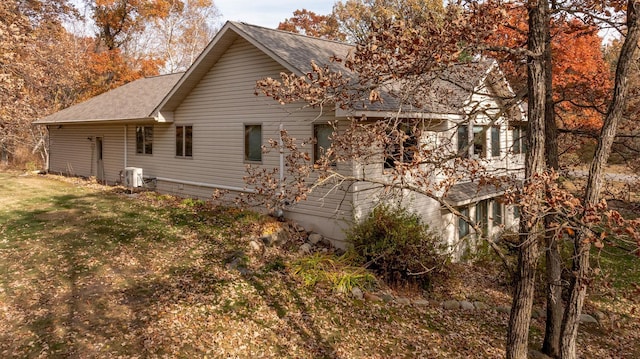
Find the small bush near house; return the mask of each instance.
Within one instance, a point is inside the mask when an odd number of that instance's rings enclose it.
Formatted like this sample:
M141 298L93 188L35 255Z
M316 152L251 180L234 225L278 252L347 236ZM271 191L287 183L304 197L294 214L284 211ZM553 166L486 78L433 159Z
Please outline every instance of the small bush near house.
M395 208L387 206L381 206L374 209L368 217L362 222L353 226L347 233L347 238L352 245L350 249L356 261L380 275L387 283L400 285L417 283L424 289L428 289L435 273L440 273L443 267L448 261L442 240L416 215L403 208Z

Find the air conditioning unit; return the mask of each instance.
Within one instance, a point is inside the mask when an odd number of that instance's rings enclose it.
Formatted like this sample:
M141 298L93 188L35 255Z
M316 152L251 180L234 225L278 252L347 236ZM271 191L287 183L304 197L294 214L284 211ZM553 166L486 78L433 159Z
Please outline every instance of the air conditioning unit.
M143 172L142 168L132 167L126 167L124 173L124 182L125 186L130 188L139 187L143 187Z

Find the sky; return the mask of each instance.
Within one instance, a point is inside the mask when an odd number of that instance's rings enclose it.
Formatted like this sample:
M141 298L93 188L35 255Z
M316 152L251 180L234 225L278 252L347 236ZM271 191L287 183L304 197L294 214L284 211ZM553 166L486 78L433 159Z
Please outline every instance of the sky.
M244 0L214 0L214 4L219 10L222 16L219 20L221 25L228 20L244 22L269 28L276 28L280 22L293 16L293 12L298 9L306 9L314 12L320 15L325 15L330 13L336 0L299 0L295 1L291 0L270 0L266 1ZM76 33L84 33L88 36L91 31L90 27L85 24L76 23L76 24L67 24L68 29ZM71 0L72 3L83 12L83 0ZM87 13L85 13L86 18L91 16Z
M223 23L228 20L235 21L239 21L270 28L276 28L281 21L292 16L294 11L303 8L321 15L330 13L335 2L334 0L322 0L318 1L304 0L299 0L295 1L289 0L269 0L265 1L245 0L214 0L214 3L223 15L221 19Z

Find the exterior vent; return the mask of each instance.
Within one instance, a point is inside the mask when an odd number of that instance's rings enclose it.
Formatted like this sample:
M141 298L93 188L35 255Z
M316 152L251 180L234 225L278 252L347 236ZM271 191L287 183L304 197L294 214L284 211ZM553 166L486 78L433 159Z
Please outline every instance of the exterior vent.
M124 174L124 182L125 186L130 188L141 187L143 186L143 172L142 168L132 167L126 167Z

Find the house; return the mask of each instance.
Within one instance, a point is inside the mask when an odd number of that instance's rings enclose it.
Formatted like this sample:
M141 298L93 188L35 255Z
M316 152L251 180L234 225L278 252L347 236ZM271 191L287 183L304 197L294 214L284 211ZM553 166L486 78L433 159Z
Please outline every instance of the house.
M48 127L50 156L48 171L88 177L92 176L109 183L122 182L123 170L128 167L141 168L146 179L153 183L157 191L182 196L209 198L215 189L240 193L250 191L243 182L247 164L273 168L281 165L277 153L264 153L259 149L271 138L278 138L281 123L294 138L309 138L322 131L327 122L344 119L351 115L366 115L369 119L381 118L393 109L391 100L386 106L363 109L320 111L295 104L281 105L269 98L255 95L256 81L266 77L278 77L281 72L303 75L309 70L311 60L328 63L331 55L345 56L351 45L228 21L187 72L138 80L34 122ZM474 133L479 132L469 150L469 155L483 157L495 167L509 173L522 170L523 156L519 128L503 118L495 122L478 116L471 125L458 126L468 119L467 108L488 102L497 109L496 100L477 90L497 91L508 87L500 75L493 61L480 61L451 72L469 87L451 87L450 81L440 81L432 92L446 91L450 104L427 106L418 114L403 110L404 117L418 116L438 120L425 133L423 140L437 140L439 136L452 136L459 146L468 144ZM285 215L308 228L338 241L344 238L343 229L354 220L366 215L375 203L376 196L359 190L348 193L328 192L320 188L306 200L285 208ZM449 192L449 203L487 224L489 231L513 223L514 212L494 199L501 193L468 182L454 185ZM410 202L416 212L420 213L452 243L469 232L469 228L434 200L423 196L414 196ZM375 166L367 166L367 171L384 171L382 161Z

